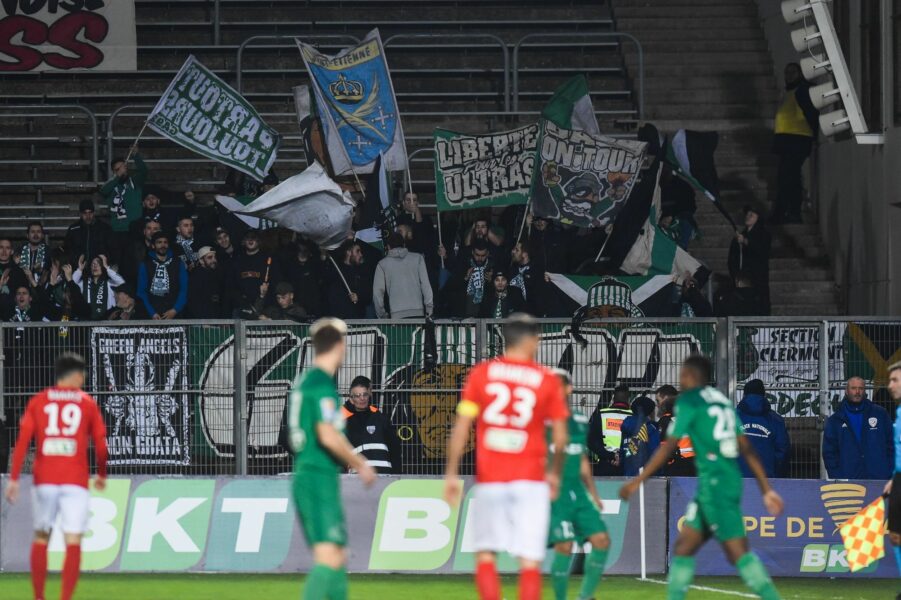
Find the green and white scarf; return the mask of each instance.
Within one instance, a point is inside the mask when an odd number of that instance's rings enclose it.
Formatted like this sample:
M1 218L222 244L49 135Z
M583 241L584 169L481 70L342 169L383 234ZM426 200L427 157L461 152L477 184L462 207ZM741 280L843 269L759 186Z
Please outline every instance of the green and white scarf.
M488 263L481 265L477 265L473 259L471 263L472 270L470 278L467 284L466 292L474 304L481 304L484 294L485 273Z
M155 261L156 265L152 280L149 287L150 293L155 296L164 296L168 294L170 290L170 279L168 270L168 266L172 263L172 257L168 257L165 261L161 262Z
M30 243L26 243L20 253L20 264L23 268L27 268L34 272L40 269L34 267L43 268L46 259L48 247L46 243L41 243L36 249L32 250Z
M91 320L103 320L107 314L109 289L107 276L101 276L98 282L94 282L93 278L89 278L87 284L87 297L90 303Z

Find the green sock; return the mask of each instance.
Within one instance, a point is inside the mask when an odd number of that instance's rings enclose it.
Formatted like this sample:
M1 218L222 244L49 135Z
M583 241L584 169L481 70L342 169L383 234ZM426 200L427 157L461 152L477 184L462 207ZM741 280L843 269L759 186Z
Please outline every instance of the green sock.
M303 594L303 600L326 600L329 596L335 571L327 566L316 564L308 575Z
M568 581L571 565L571 555L563 554L555 551L551 568L551 572L552 586L556 600L566 600L567 596Z
M329 596L330 600L347 600L348 592L348 580L346 568L342 568L339 570L334 572L332 579L332 583L330 587L330 592Z
M584 575L579 594L579 598L583 600L588 600L594 597L595 591L602 578L608 555L608 550L595 549L593 548L590 554L586 557L584 569Z
M675 556L672 561L670 566L668 592L667 600L684 600L689 588L693 581L695 572L695 558L692 556Z
M736 564L738 570L741 577L750 589L764 600L780 600L780 596L760 559L753 552L749 552L740 557Z

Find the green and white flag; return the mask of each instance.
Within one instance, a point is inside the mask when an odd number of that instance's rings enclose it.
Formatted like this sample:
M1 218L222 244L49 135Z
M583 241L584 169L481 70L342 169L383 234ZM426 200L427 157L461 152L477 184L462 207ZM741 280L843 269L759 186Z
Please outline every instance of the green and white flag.
M197 153L238 170L260 181L264 179L275 160L280 143L280 137L277 131L267 125L249 102L203 65L192 54L186 61L148 117L147 126L158 133Z
M548 292L554 294L553 299L555 305L564 309L565 313L574 314L580 309L593 309L599 317L630 317L634 318L662 316L671 316L674 284L673 278L667 275L645 276L584 276L547 273L549 280L553 287Z
M549 120L566 129L585 131L593 135L600 135L600 130L589 94L587 79L583 73L572 78L557 89L551 99L542 111L542 118Z
M538 125L530 125L515 130L481 135L469 135L436 128L434 142L436 194L436 201L439 212L498 206L527 204L531 185L538 131Z

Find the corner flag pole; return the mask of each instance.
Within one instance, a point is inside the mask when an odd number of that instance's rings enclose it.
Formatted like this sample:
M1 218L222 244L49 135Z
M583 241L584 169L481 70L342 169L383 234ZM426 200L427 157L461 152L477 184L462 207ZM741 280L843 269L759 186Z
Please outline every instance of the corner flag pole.
M640 550L641 572L641 579L643 580L647 579L646 545L645 499L644 486L644 482L642 482L639 487L639 501L640 523Z

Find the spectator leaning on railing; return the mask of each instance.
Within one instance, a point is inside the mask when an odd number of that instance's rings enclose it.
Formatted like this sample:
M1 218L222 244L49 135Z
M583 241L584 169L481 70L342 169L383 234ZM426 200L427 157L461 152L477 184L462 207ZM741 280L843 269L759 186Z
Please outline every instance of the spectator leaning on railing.
M829 478L857 480L874 479L888 479L892 473L893 439L891 422L887 412L870 401L866 395L865 381L859 377L851 377L847 383L845 397L838 408L826 421L822 449L823 459Z
M791 451L790 440L784 419L771 408L766 396L763 382L757 378L745 384L743 398L736 408L741 421L741 428L755 449L768 477L773 478L785 476ZM754 477L744 459L740 457L740 466L744 477Z

